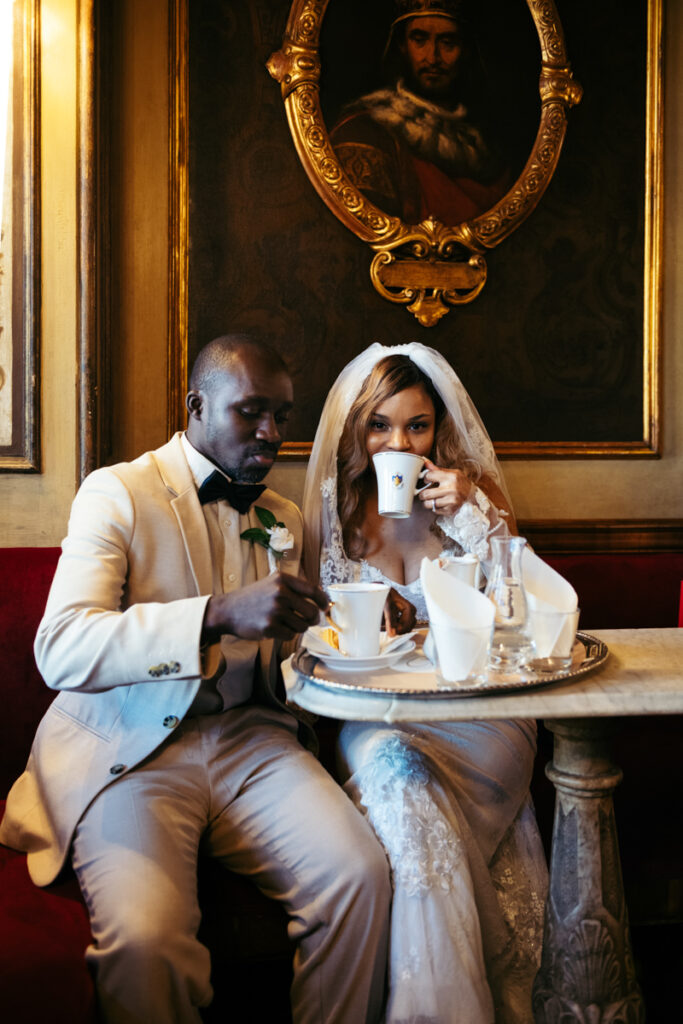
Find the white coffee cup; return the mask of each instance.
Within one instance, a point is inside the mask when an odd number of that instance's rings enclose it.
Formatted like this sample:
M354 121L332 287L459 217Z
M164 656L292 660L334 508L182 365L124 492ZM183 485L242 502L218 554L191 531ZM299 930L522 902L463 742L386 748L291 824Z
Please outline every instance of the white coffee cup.
M338 632L340 651L347 656L363 658L377 656L380 650L380 634L384 608L390 587L379 582L330 584L327 589L331 604L328 619Z
M479 590L482 578L481 567L477 556L467 553L461 556L453 556L445 553L435 560L435 564L450 575Z
M422 457L410 452L381 451L372 455L377 481L379 514L391 518L408 518L411 513L414 496L425 488L416 488L417 481L424 471L424 461Z

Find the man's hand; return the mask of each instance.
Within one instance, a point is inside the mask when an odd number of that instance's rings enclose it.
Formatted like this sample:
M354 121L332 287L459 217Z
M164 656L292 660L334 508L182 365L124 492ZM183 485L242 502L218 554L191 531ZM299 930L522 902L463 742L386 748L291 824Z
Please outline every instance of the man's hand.
M416 625L416 611L412 603L403 597L392 587L387 598L384 613L385 628L388 636L410 632Z
M202 642L215 643L222 634L231 634L245 639L259 640L265 637L289 639L317 622L320 611L328 608L329 602L326 594L303 578L287 573L278 572L263 578L257 582L227 594L211 597L208 603L202 631Z

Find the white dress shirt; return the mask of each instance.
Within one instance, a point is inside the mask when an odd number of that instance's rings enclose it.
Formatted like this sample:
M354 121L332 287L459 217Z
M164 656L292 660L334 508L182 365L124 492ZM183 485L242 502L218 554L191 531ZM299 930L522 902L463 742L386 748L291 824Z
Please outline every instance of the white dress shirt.
M188 712L188 716L218 713L247 702L251 697L258 643L224 633L219 644L212 645L203 652L203 663L207 677L215 676L221 653L225 661L225 669L219 678L204 678ZM256 569L252 542L241 540L240 533L249 528L248 516L242 516L224 499L202 505L210 541L213 573L213 595L228 593L257 581ZM197 488L215 471L221 472L216 465L195 449L183 433L182 446Z

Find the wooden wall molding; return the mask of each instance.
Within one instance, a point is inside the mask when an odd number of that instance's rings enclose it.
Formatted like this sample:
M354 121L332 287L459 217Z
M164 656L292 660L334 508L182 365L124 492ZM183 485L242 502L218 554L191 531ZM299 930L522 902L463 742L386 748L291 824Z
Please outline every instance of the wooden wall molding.
M518 529L540 555L551 554L632 553L683 552L683 519L626 519L622 520L606 519L583 520L518 520Z
M186 419L184 401L187 384L188 361L188 184L189 123L188 118L189 88L188 53L188 0L169 0L169 269L169 299L167 355L168 362L167 385L167 421L169 434L184 428Z
M97 237L96 211L96 105L95 40L96 6L95 0L80 0L78 7L78 67L77 71L78 105L77 115L78 135L77 227L78 233L78 379L77 383L78 405L78 483L97 466L97 433L98 357L96 333L96 259Z
M78 382L77 470L79 483L93 470L104 463L111 450L110 281L111 276L109 138L104 129L111 121L109 41L111 34L110 10L105 0L78 0L77 81L78 98L77 202L78 287L77 302L78 340Z

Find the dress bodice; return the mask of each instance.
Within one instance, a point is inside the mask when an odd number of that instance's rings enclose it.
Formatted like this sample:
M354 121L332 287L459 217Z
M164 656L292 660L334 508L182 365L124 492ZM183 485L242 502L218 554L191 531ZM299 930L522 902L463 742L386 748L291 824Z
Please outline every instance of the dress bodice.
M332 478L323 482L322 492L324 501L323 510L326 525L325 536L320 559L320 583L325 588L332 583L357 581L382 582L392 587L415 607L418 621L426 622L428 618L426 605L419 577L407 584L400 584L386 577L381 570L364 559L356 561L349 558L344 549L341 526L336 511L336 480Z

